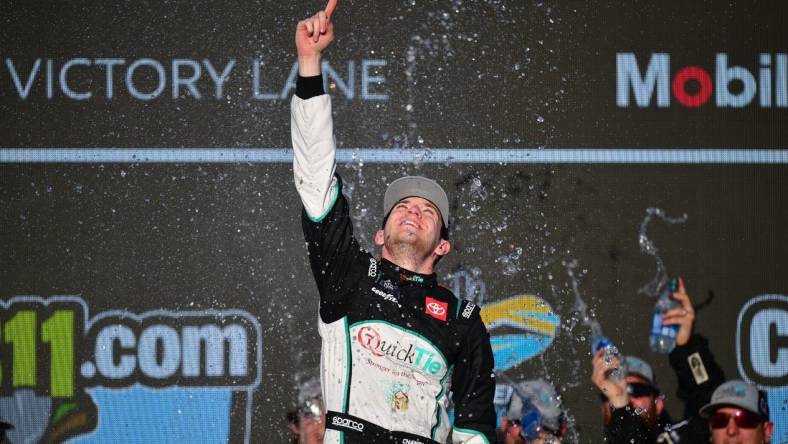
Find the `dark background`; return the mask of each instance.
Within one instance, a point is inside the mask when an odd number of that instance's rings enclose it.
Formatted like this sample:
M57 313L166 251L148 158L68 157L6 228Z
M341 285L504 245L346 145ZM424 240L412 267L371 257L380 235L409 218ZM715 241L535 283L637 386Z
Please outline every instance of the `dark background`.
M713 98L701 109L685 109L673 98L669 109L615 107L615 57L617 52L635 52L643 69L652 52L670 52L672 74L686 65L699 65L714 75L714 54L722 52L757 76L758 54L787 52L784 3L640 2L347 2L341 2L335 16L337 39L326 58L343 74L348 60L384 59L386 102L366 101L334 95L335 128L339 147L472 148L786 148L788 108L760 108L756 102L742 109L718 109ZM788 292L786 165L424 165L405 162L385 165L341 164L363 245L369 246L378 223L385 184L404 173L428 174L443 182L452 199L454 252L438 266L439 275L479 267L489 302L524 293L539 295L552 305L564 322L554 343L545 353L506 373L516 379L546 377L561 387L581 442L600 442L601 427L590 377L588 330L577 322L564 262L575 258L586 272L580 282L582 292L605 331L625 352L641 356L655 365L674 417L682 413L666 358L647 351L652 301L636 291L653 277L655 261L639 252L637 230L647 207L661 207L672 215L689 214L686 224L669 226L654 220L649 231L671 275L682 275L695 302L715 296L698 315L697 330L707 336L727 376L736 378L735 325L741 306L756 295ZM298 381L317 372L319 347L316 325L317 300L298 223L300 207L289 164L4 164L0 166L0 299L20 294L83 294L93 313L114 308L140 312L158 308L177 310L241 308L259 317L264 333L264 379L254 398L253 442L286 440L284 413L292 407ZM5 65L0 68L0 147L289 147L289 101L252 101L250 60L262 58L268 89L280 90L295 59L292 38L295 23L324 5L320 2L254 2L0 3L0 56L27 71L36 58L52 58L57 66L75 57L155 58L167 66L173 58L209 59L219 67L232 57L238 62L221 100L214 99L204 71L203 99L171 96L169 79L163 95L147 103L133 99L123 89L123 70L116 68L114 100L104 98L104 68L74 68L72 88L94 90L94 98L80 103L57 93L47 100L41 74L27 101L19 99Z

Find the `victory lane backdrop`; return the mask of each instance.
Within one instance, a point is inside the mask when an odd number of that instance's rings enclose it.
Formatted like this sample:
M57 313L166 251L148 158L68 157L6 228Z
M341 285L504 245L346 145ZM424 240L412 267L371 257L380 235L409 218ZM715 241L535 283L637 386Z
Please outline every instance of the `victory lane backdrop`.
M788 369L782 344L788 315L769 320L768 312L786 313L786 165L778 164L618 164L498 162L424 162L432 148L472 148L483 160L516 148L587 149L786 149L785 39L779 23L785 7L779 3L735 6L520 2L345 2L336 13L337 40L327 55L323 73L333 101L338 147L404 149L401 162L368 163L358 155L340 166L361 243L372 250L386 184L405 173L435 177L451 196L453 252L438 267L439 277L459 295L482 303L494 343L507 353L495 366L513 379L549 378L560 389L572 420L572 441L599 442L602 428L591 383L588 330L580 323L565 264L575 260L580 290L605 332L625 353L639 355L654 365L674 417L683 412L666 358L648 351L647 338L653 300L637 291L655 275L655 260L638 249L638 228L648 208L661 207L671 216L688 215L685 224L650 223L648 231L671 277L681 274L698 309L697 331L705 335L728 377L745 377L769 389L777 442L788 437L784 406ZM0 268L0 414L18 427L8 437L54 442L287 442L286 412L294 407L297 385L317 373L320 350L316 327L317 298L300 229L300 206L289 163L144 163L5 163L0 166L1 263ZM208 3L39 5L10 1L0 5L0 145L5 148L272 148L285 159L289 149L289 98L294 90L293 26L323 4L258 2L216 5ZM531 315L550 320L543 329L528 329Z

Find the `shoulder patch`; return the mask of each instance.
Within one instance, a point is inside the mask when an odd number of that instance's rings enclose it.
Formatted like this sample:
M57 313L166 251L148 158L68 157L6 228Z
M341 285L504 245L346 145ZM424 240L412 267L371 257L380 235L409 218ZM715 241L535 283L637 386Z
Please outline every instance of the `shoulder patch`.
M456 317L458 321L465 322L469 322L473 317L475 312L477 312L481 309L474 303L466 300L460 300L458 306L457 315Z
M698 352L689 355L687 359L689 365L693 375L695 382L699 385L709 380L709 377L705 368L705 366Z

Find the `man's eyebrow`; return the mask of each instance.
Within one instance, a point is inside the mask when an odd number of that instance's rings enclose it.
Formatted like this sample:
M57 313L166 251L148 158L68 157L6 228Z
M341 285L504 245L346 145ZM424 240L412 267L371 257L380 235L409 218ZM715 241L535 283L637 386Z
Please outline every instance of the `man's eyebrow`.
M437 212L439 211L437 207L431 202L428 200L424 200L426 201L426 205L430 207L433 210Z

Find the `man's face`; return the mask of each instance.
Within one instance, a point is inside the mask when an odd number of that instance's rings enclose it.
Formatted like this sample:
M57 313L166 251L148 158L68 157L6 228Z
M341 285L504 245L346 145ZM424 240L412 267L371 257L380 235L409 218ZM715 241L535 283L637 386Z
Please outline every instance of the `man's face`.
M662 400L655 393L647 394L640 393L640 390L634 390L634 393L630 393L629 397L630 401L630 406L636 409L642 419L649 428L653 428L656 424L658 417L662 410L663 405ZM646 388L652 388L651 384L645 379L636 375L627 375L626 380L628 384L640 386L641 389Z
M520 435L522 430L519 421L508 421L504 415L501 428L504 435L504 444L561 444L560 438L557 437L548 432L541 430L538 432L538 436L535 440L527 441Z
M395 204L390 213L383 230L376 237L376 243L384 246L390 253L397 255L400 250L407 250L411 253L426 257L432 253L441 241L442 218L437 208L428 200L418 197L408 197Z
M310 415L302 416L299 419L299 444L322 444L325 432L325 415L318 416Z
M737 425L734 416L738 415L747 414L747 412L735 407L722 407L716 410L714 414L720 417L723 415L727 416L727 423L724 427L714 428L715 418L710 418L709 422L710 426L712 442L714 444L757 444L768 443L771 439L773 428L773 423L766 421L761 421L754 427L750 428ZM721 418L716 420L722 422Z
M531 441L529 444L561 444L561 440L557 437L548 432L544 431L539 431L539 435L536 439Z
M521 436L521 427L518 421L510 421L504 416L502 423L501 429L504 435L504 444L525 444L525 440Z

